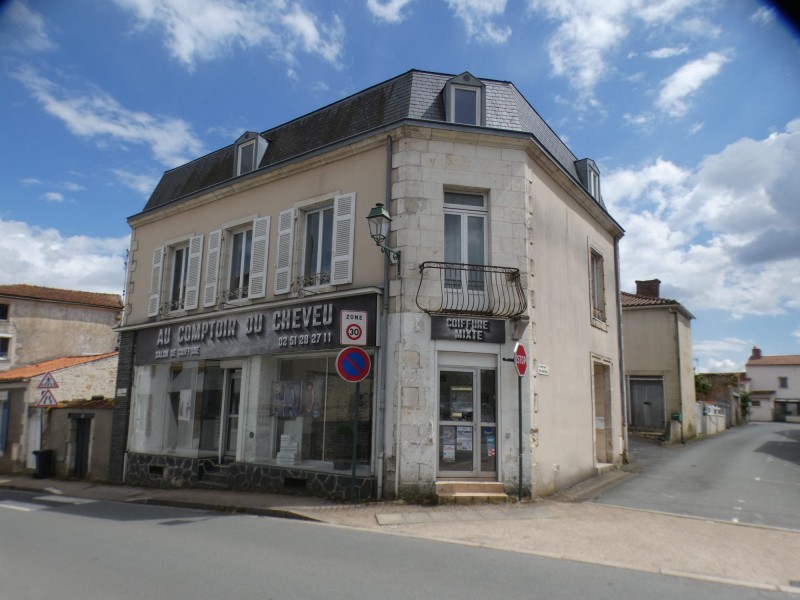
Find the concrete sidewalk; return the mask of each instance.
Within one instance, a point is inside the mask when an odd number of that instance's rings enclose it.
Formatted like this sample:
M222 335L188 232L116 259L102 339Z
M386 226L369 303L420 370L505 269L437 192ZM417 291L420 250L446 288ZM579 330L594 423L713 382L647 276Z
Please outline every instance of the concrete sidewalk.
M98 500L143 503L301 519L324 524L530 554L711 581L800 595L800 531L761 527L606 506L589 502L606 488L631 475L618 470L577 486L554 499L497 505L423 506L388 502L353 505L306 497L207 490L152 489L20 476L0 477L0 487Z

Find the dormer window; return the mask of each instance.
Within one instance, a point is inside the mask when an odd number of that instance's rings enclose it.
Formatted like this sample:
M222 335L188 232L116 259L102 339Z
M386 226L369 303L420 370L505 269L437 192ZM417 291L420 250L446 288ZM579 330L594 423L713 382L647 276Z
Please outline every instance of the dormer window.
M592 197L602 205L603 203L600 188L600 177L598 168L593 160L587 158L575 162L578 176L581 183Z
M253 171L258 168L263 158L268 146L268 141L262 135L252 132L245 132L236 143L235 168L235 176L239 176Z
M446 83L444 91L446 121L455 123L480 126L485 125L485 85L479 80L467 72L451 79Z

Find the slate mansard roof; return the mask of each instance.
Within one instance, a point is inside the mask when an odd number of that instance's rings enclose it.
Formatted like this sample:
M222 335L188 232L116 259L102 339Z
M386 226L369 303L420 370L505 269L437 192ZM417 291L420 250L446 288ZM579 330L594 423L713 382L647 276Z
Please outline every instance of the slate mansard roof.
M405 73L260 134L270 142L258 169L274 166L311 154L406 121L470 129L475 127L446 122L443 89L453 75L411 70ZM530 135L574 181L581 182L575 163L577 159L514 86L509 82L481 79L481 83L485 86L486 122L480 129L502 130ZM232 144L164 173L143 211L147 212L233 179L236 144ZM601 200L597 203L605 209Z

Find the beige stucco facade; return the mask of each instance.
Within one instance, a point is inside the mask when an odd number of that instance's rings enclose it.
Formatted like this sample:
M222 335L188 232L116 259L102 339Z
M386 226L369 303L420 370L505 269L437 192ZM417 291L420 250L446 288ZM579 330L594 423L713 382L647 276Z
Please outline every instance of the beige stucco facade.
M623 341L626 379L630 387L632 379L660 379L663 383L663 412L657 427L666 428L675 413L681 413L684 439L694 437L697 433L693 360L691 333L691 319L685 310L675 305L667 306L623 307ZM633 427L641 426L634 417L631 422ZM672 439L679 439L680 434L672 433ZM631 404L635 400L631 394Z
M359 418L355 470L363 498L429 498L437 482L448 478L498 481L511 494L546 496L621 462L625 451L616 249L622 231L600 203L530 135L483 128L456 128L413 121L386 127L346 143L225 181L131 216L132 239L117 395L117 430L125 432L124 479L138 485L197 485L209 472L229 474L236 489L265 490L289 484L316 493L340 494L336 477L345 475L334 456L332 438ZM501 285L521 288L516 312L493 314L482 278L476 294L485 307L466 312L430 309L454 288L453 278L441 286L429 264L447 262L447 217L454 214L475 216L486 239L478 267L495 266L509 271ZM353 201L351 275L347 281L307 285L303 276L311 214L345 196ZM262 224L267 233L265 293L229 300L224 292L202 293L218 282L208 269L212 234L223 230L218 279L222 283L230 266L232 232L249 223ZM169 249L202 236L203 251L197 267L200 301L186 310L164 302L170 271ZM366 315L363 347L373 362L369 376L357 385L337 376L341 347L350 345L341 324L352 305ZM385 204L393 220L386 246L399 253L398 265L390 264L370 236L366 218L377 202ZM287 269L284 215L292 209L291 287L279 286L281 269ZM518 342L527 349L528 369L521 382L511 360ZM445 408L445 390L455 398L467 393L474 403L467 409ZM446 194L466 196L480 205L465 210L446 202ZM303 405L285 406L286 390L302 390ZM474 468L463 468L455 456L474 455ZM341 401L358 395L361 413ZM210 389L211 372L224 383ZM325 407L320 414L313 408L321 396Z

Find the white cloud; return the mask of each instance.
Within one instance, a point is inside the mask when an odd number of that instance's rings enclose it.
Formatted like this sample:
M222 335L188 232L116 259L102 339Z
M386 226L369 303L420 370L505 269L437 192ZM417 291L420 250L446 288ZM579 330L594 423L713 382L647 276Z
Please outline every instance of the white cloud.
M755 13L751 17L751 21L758 24L763 25L768 25L775 21L775 13L773 9L766 7L762 6L757 9Z
M800 327L797 327L799 328L792 332L792 335L797 338L797 340L800 344Z
M590 99L597 84L608 76L612 71L607 57L622 45L632 32L643 28L658 27L669 25L695 35L687 24L689 20L683 16L686 11L700 9L694 0L611 0L600 2L593 0L575 0L567 3L562 0L528 0L529 10L540 14L560 24L549 40L548 49L552 69L555 74L569 78L570 84L579 92L582 102ZM666 55L669 51L681 53L682 47L671 49L664 49L654 52Z
M190 124L181 119L154 115L129 109L119 104L113 97L96 88L81 94L63 89L53 82L39 75L31 69L22 69L13 74L48 113L62 121L74 135L95 140L98 144L112 141L148 145L154 158L169 167L177 166L202 153L202 144L192 131Z
M391 23L398 23L404 20L405 16L403 10L412 0L367 0L367 6L370 12L378 19Z
M133 13L142 26L152 25L164 30L166 37L165 43L172 56L192 70L196 62L215 59L229 54L233 47L252 48L266 47L275 58L292 65L296 62L295 52L298 47L307 53L317 55L333 65L338 65L343 49L344 29L340 19L333 17L330 24L321 24L314 14L304 9L300 3L290 3L285 0L114 0L119 6Z
M57 230L34 227L22 222L0 220L0 253L4 258L0 266L0 283L7 284L23 283L68 289L112 293L120 293L124 285L125 273L124 269L125 255L130 243L129 236L117 238L93 238L85 236L63 237Z
M38 52L51 50L56 47L49 34L43 18L40 14L30 9L27 3L20 0L15 0L5 9L5 16L11 25L10 29L14 31L14 40L9 39L4 36L4 45L20 50L21 49Z
M667 47L652 51L646 54L648 57L656 59L663 59L670 58L688 53L688 47L683 46L681 47L673 47L671 48Z
M64 195L59 192L48 192L44 194L44 199L49 202L54 202L59 203L64 201Z
M447 0L449 7L463 23L468 36L480 42L495 44L501 44L507 41L512 32L511 27L497 25L493 19L504 14L507 0Z
M673 117L683 116L689 109L687 98L696 92L710 79L718 75L723 65L730 60L725 54L717 52L711 52L701 59L694 60L684 65L663 81L657 102L658 107Z
M797 242L797 232L800 228L800 183L796 175L796 165L800 163L800 119L787 124L785 129L760 140L743 139L706 158L693 172L660 158L639 168L611 171L603 180L604 197L611 213L627 231L621 243L622 289L632 289L634 280L659 277L666 296L680 300L689 310L716 309L725 311L737 318L747 315L778 315L800 306L800 246Z
M127 187L130 188L143 195L148 196L153 192L158 182L159 178L150 175L136 174L120 169L114 169L113 172L121 183Z
M738 363L730 359L717 360L709 357L706 362L705 366L700 367L697 371L704 373L732 373L745 371L741 362Z

